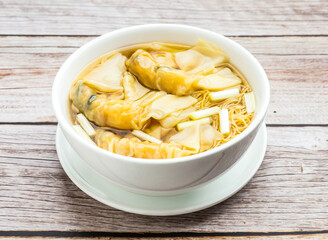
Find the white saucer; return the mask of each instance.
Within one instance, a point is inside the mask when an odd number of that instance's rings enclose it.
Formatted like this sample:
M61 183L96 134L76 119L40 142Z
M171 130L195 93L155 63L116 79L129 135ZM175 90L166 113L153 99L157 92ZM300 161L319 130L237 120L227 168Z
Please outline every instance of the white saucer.
M185 214L201 210L219 203L230 197L244 187L253 176L261 165L266 150L267 140L266 127L264 123L260 128L258 133L248 150L240 160L223 174L211 182L189 192L172 196L150 196L133 193L119 187L109 182L103 177L87 166L74 151L68 143L59 126L57 127L56 146L58 156L63 168L71 180L84 192L95 199L107 205L127 212L145 215L150 215L163 216Z

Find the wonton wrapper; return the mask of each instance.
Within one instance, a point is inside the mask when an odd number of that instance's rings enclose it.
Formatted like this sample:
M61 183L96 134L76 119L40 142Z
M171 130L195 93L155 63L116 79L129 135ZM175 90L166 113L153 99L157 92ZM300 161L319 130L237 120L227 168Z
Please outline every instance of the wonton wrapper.
M156 137L154 138L163 140L162 138L166 135L171 131L172 131L172 128L165 128L161 126L158 122L153 122L143 131L146 133L151 136Z
M139 83L133 75L127 72L125 72L123 78L123 82L122 80L124 91L124 95L126 100L135 100L139 99L144 96L144 95L150 91L148 88L146 88Z
M169 115L170 114L177 111L188 108L197 102L197 99L194 98L190 96L177 96L169 94L167 95L162 97L154 101L150 106L150 116L156 119L162 119Z
M200 90L219 90L240 84L241 80L231 72L229 68L217 70L215 67L223 62L228 61L228 57L219 49L215 46L205 41L199 41L195 47L186 51L177 53L175 54L177 64L184 70L177 69L158 63L150 53L144 50L140 49L134 52L130 58L126 62L128 70L137 77L142 84L152 89L160 90L177 95L189 95L195 91Z
M180 132L170 138L170 141L173 141L186 147L186 148L196 152L199 152L204 151L208 149L213 146L216 140L222 138L222 134L221 134L213 127L209 124L203 125L198 124L193 126L186 128Z
M223 90L227 88L233 87L238 85L241 84L241 79L234 74L232 72L229 68L224 68L222 69L217 71L216 73L204 76L200 80L195 83L196 88L212 90L213 91Z
M172 113L166 117L160 120L159 121L162 127L163 126L165 128L171 128L175 127L178 123L186 119L188 119L189 114L197 110L196 109L195 107L191 107L189 108L175 112Z
M136 137L132 138L122 138L109 131L105 131L101 129L97 129L96 134L96 142L98 146L109 151L119 154L127 156L139 158L156 159L161 159L188 156L194 153L194 152L185 149L180 145L174 142L168 143L160 143L162 144L151 143L147 141L142 141Z
M105 127L103 126L111 127L119 129L141 129L150 122L150 118L148 116L148 112L142 107L137 105L131 101L122 100L118 99L110 99L103 95L97 93L81 81L78 81L75 85L71 90L70 98L71 98L73 104L91 121L92 121L99 126Z
M122 80L122 74L126 71L125 62L127 58L120 53L117 53L110 58L99 66L94 69L83 78L85 84L99 91L104 92L114 92L119 90L123 90L121 82Z
M198 43L189 50L175 53L175 58L176 62L180 69L185 71L187 74L191 75L209 72L210 71L220 64L224 62L229 62L229 57L222 50L213 44L205 40L202 39L197 42Z
M164 66L159 65L154 59L149 52L139 49L127 60L126 64L129 71L136 76L143 85L153 89L161 90L170 93L177 95L184 95L189 94L193 92L192 85L192 80L186 75L184 71Z
M175 61L174 56L172 53L164 51L151 51L150 53L151 55L154 59L159 65L167 66L171 68L176 68L178 67Z

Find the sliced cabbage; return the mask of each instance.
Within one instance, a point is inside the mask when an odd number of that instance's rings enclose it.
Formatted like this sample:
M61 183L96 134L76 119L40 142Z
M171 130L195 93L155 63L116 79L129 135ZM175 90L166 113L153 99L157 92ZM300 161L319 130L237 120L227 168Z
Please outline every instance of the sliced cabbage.
M110 58L99 66L94 69L84 77L84 83L89 86L99 91L104 92L114 92L122 89L122 74L126 71L125 62L127 58L120 53L117 53Z

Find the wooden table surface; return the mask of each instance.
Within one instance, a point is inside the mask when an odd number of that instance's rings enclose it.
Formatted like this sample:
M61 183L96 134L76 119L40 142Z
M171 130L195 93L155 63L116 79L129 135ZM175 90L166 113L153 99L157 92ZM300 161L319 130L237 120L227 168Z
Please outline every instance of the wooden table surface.
M65 1L49 1L0 0L0 238L82 238L92 237L133 239L138 237L168 239L328 239L328 0L294 1L252 1L178 0L170 2L166 0L110 1ZM89 197L73 184L60 166L55 148L55 135L57 124L51 105L51 87L56 72L67 57L79 47L97 36L122 27L146 23L178 23L202 27L225 35L241 44L256 56L268 74L271 87L271 102L266 120L268 135L268 147L263 163L253 179L237 194L220 204L196 213L170 217L153 217L129 214L104 205Z

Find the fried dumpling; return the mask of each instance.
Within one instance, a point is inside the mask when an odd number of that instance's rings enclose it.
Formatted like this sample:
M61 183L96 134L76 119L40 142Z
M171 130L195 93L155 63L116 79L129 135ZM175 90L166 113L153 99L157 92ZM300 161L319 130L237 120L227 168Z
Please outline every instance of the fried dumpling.
M125 63L126 59L127 58L120 53L117 53L94 69L83 78L85 84L99 91L104 92L114 92L119 90L123 90L122 86L122 82L123 74L126 70Z
M188 156L194 153L193 151L187 150L182 146L174 142L157 144L146 141L142 141L136 137L128 138L123 138L109 131L105 131L101 129L97 129L96 134L96 142L98 146L111 152L127 156L139 158L155 159L172 158L179 157Z

